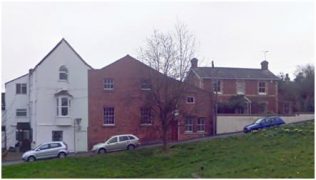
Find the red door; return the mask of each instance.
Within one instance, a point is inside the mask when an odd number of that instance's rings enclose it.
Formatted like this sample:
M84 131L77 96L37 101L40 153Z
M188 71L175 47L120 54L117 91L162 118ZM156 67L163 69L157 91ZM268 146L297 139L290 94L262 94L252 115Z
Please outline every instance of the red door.
M171 122L171 140L174 141L178 141L178 121L176 120L172 121Z

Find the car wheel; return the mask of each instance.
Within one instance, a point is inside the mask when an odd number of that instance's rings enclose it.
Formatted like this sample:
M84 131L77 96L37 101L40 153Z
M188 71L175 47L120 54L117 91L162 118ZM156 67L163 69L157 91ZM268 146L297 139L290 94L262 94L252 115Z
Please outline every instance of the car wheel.
M106 149L102 148L98 150L98 154L102 154L106 153Z
M63 159L66 157L66 154L62 152L58 154L58 158Z
M36 160L37 159L33 156L29 156L31 157L28 157L27 161L30 162L32 162Z
M127 150L134 150L135 148L135 146L133 145L128 145L127 148Z

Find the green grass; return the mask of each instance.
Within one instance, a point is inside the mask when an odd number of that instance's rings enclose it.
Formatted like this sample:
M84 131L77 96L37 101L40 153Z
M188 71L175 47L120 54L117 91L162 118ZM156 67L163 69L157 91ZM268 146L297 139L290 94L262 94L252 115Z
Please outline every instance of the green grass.
M5 178L111 178L134 178L138 177L143 178L191 178L195 176L205 178L258 178L314 178L314 121L310 121L305 123L295 124L291 124L280 127L244 135L188 144L172 146L168 153L162 153L160 148L145 149L129 152L128 151L88 157L72 157L62 160L58 160L40 161L32 163L24 163L16 165L2 166L2 177Z

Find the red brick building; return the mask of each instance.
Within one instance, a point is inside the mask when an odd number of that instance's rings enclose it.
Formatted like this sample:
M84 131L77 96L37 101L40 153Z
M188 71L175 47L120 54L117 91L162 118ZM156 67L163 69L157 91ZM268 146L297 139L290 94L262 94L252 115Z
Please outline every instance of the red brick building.
M217 107L218 113L230 113L253 114L278 113L278 79L268 68L268 62L266 61L261 62L261 69L237 68L215 67L198 67L198 60L194 58L191 61L191 69L187 78L186 81L200 88L213 92L214 96L214 101L217 102Z
M143 143L160 140L161 135L159 118L151 108L146 105L146 93L151 90L150 86L146 86L150 72L163 77L163 75L137 60L128 55L101 69L97 69L89 70L88 75L89 122L88 135L89 148L95 144L103 141L113 135L129 133L134 134L140 138ZM168 140L173 141L182 140L211 135L213 133L211 105L211 94L206 91L190 85L185 92L187 94L181 103L177 114L168 134ZM176 83L180 82L172 80Z

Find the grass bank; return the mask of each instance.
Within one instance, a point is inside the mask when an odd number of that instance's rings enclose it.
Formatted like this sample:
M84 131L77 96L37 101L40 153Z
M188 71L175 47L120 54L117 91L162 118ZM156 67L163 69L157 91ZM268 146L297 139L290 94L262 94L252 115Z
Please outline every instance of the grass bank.
M52 160L6 166L2 166L2 177L5 178L111 178L133 178L137 177L144 178L190 178L194 177L211 178L301 178L314 178L314 121L309 121L304 123L292 124L244 135L189 144L177 145L171 147L169 153L161 153L159 148L137 150L132 152L121 152L89 157L72 157L62 160Z

